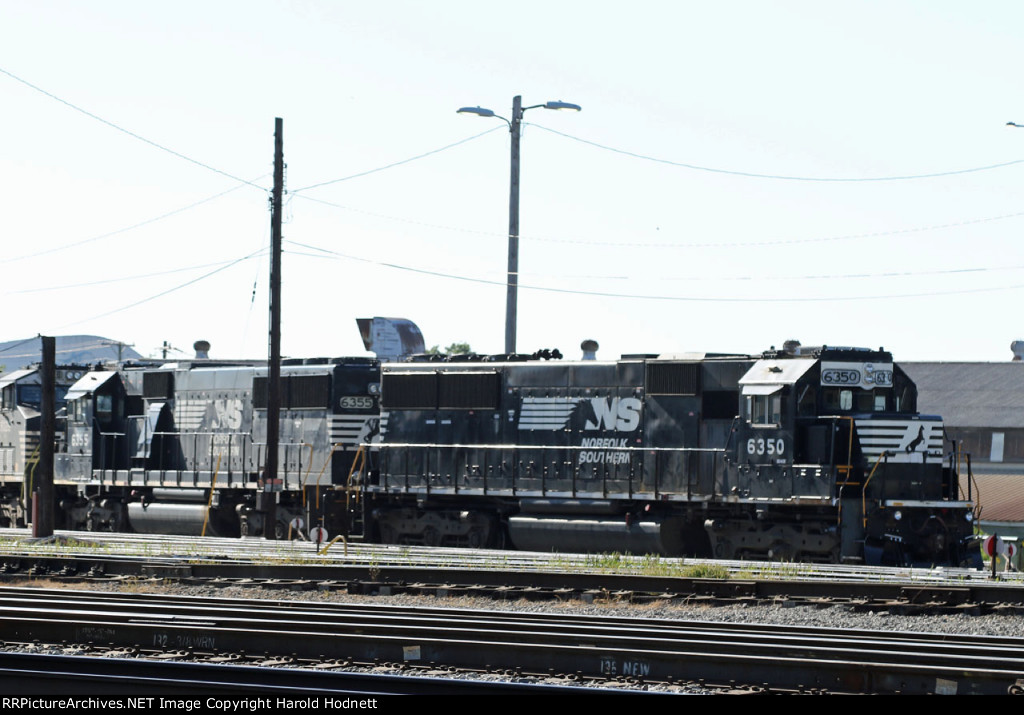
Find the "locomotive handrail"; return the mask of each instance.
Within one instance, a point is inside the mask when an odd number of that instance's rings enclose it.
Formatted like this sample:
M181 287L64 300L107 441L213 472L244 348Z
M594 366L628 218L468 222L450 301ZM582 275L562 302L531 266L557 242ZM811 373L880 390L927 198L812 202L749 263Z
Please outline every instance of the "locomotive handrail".
M847 420L850 422L849 435L847 451L847 465L837 465L837 470L844 475L844 480L849 480L853 465L853 454L852 450L853 436L855 428L855 419L851 416L837 416L832 419Z
M316 496L315 507L318 511L320 507L319 498L320 481L329 464L331 463L334 453L343 444L335 442L331 446L331 448L317 477L315 485L315 494ZM305 505L305 488L303 491L303 505Z
M26 468L30 462L32 467L28 472L26 481L22 489L22 504L23 508L29 497L33 493L32 488L34 483L35 469L39 462L39 453L41 449L41 442L35 448L26 461Z
M877 459L862 487L862 510L861 514L864 528L866 528L868 519L866 506L867 498L867 487L879 466L884 461L886 464L889 456L893 453L884 449ZM884 490L884 482L883 487Z
M537 490L543 498L550 493L570 493L574 499L581 492L597 491L604 498L617 495L632 499L638 491L652 491L653 498L660 499L663 494L693 496L695 484L694 475L701 471L695 460L702 455L710 455L713 473L726 449L705 447L651 447L576 445L439 444L438 443L373 443L372 448L380 452L382 460L393 465L390 469L382 462L380 487L388 492L393 476L403 480L405 492L421 489L430 495L441 483L456 494L466 487L489 493L494 490L488 480L491 468L489 455L497 454L502 458L496 466L503 471L507 468L507 481L498 491L515 496L526 490ZM585 451L626 455L622 459L597 462L584 466L576 459L536 459L520 460L519 455L532 450L542 453L581 453ZM674 464L660 458L666 455L689 455L688 459ZM682 485L666 480L664 476L670 472L684 478ZM479 463L470 465L470 458L475 451ZM471 486L469 479L480 480ZM372 446L363 442L361 449Z
M203 464L212 470L214 465L214 459L223 460L225 452L214 453L217 447L213 439L209 439L209 455L205 460L200 458L200 438L226 438L227 480L230 487L233 461L237 457L240 468L245 473L257 471L262 461L262 447L266 446L266 442L256 442L249 433L241 432L208 431L198 432L154 431L148 435L154 438L158 436L173 438L181 446L183 437L191 437L191 448L189 452L193 458L191 467L170 467L164 464L164 455L161 450L156 456L156 470L162 472L174 472L179 480L177 486L182 487L181 478L185 472L192 472L192 486L198 486L200 472L204 472ZM310 447L311 453L310 471L314 446L304 442L281 442L284 468L284 478L286 482L291 474L294 460L291 455L294 448ZM106 438L126 438L128 434L121 432L100 432L101 465L105 466ZM255 461L247 457L247 452L250 447L255 451ZM298 462L300 484L302 479L301 472L301 462ZM101 466L100 471L105 472L107 467Z
M976 524L980 519L982 508L980 495L980 486L977 484L973 474L971 457L970 453L967 453L966 457L968 473L968 484L969 486L968 499L970 502L970 486L973 482L975 489L979 492L979 496L975 502L975 511L974 515Z
M309 460L306 471L304 476L300 474L301 505L306 509L306 488L308 484L309 475L312 469L313 464L314 450L315 448L313 444L304 441L299 443L300 447L306 446L310 449ZM301 462L300 464L300 472L301 470Z
M222 455L218 455L217 463L211 483L210 493L208 498L206 511L204 515L204 520L202 528L201 535L205 537L207 527L209 520L210 509L212 504L215 491L217 474L219 473L220 464Z
M726 450L722 448L690 447L601 447L572 445L558 446L554 445L470 444L455 443L449 444L425 443L374 443L372 447L376 449L397 448L441 448L522 450L523 449L552 450L593 451L597 449L604 451L635 452L685 452L708 453L722 453ZM372 445L363 442L359 447L367 447Z
M350 510L352 489L351 484L353 475L356 471L356 465L359 464L359 472L367 468L369 464L366 454L367 450L365 444L360 444L358 447L345 482L345 499L346 511ZM361 487L367 480L361 479L356 489L356 499L357 503L360 501ZM347 541L346 543L346 553L347 551Z
M117 468L116 463L118 439L128 437L127 433L123 432L105 432L101 430L99 432L100 439L99 446L100 448L99 453L100 469L101 475L105 475L108 469L106 456L107 456L107 438L111 438L112 448L112 457L115 465L109 469L113 469L116 475ZM98 422L94 416L93 421L98 429Z

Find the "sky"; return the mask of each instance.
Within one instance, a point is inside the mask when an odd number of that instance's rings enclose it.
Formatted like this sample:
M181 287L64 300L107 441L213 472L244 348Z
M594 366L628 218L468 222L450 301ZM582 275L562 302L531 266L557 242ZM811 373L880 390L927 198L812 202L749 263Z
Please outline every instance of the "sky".
M1024 4L1014 1L778 1L481 2L190 0L168 3L0 0L0 189L4 315L0 341L43 335L95 334L130 344L142 355L191 356L194 340L209 340L211 358L267 356L270 217L275 118L282 118L285 162L282 353L296 357L365 355L354 320L374 316L406 317L420 325L427 345L467 342L481 354L503 351L511 136L503 120L456 113L461 106L482 106L508 118L516 94L527 107L556 99L581 105L581 112L526 111L521 146L519 352L556 348L575 359L585 338L599 341L598 357L688 351L757 353L793 338L807 345L884 346L898 360L1009 360L1011 341L1023 339L1024 257L1024 131L1006 124L1024 119L1020 41Z

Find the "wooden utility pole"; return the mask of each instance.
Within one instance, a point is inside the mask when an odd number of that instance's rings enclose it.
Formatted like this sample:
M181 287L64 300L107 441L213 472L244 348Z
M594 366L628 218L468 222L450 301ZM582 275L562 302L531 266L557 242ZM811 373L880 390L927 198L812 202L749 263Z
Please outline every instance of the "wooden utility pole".
M41 380L40 429L40 448L39 461L36 466L33 511L33 537L52 537L54 530L54 455L55 431L55 337L41 336L42 348L42 361L40 371Z
M280 487L278 480L278 453L280 429L280 405L281 401L280 380L281 357L280 350L282 217L282 204L284 173L283 148L283 119L275 118L274 181L271 210L271 225L270 316L268 377L266 461L264 471L264 507L265 514L264 533L265 539L276 540L276 504Z

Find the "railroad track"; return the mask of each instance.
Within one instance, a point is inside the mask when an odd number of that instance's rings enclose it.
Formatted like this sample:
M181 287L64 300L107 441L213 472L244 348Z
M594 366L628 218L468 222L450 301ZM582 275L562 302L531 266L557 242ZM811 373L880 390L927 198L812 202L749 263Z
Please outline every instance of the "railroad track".
M767 564L617 557L612 565L596 566L592 556L369 546L356 546L323 555L313 553L309 544L178 537L67 533L53 544L26 542L24 535L0 541L0 577L9 580L46 577L76 580L147 579L225 586L241 585L296 590L341 590L357 594L393 595L403 593L444 596L479 595L502 599L615 600L625 602L680 599L718 604L736 601L841 604L856 610L884 610L897 613L944 612L960 613L1020 612L1024 607L1024 584L1016 573L994 581L978 571L940 569L926 570L832 567L798 564ZM717 578L701 577L704 573L721 575Z
M6 641L72 642L161 652L201 654L211 658L245 658L255 650L263 663L277 659L311 659L323 663L387 663L435 669L446 667L512 672L550 679L569 678L729 687L745 686L769 690L846 693L1005 693L1022 689L1024 682L1024 641L1017 638L890 633L764 625L731 624L449 609L346 605L311 602L280 602L4 588L0 589L0 638Z
M206 661L186 662L160 659L159 654L151 651L149 660L140 652L130 657L117 657L117 651L99 649L97 655L62 655L16 652L0 652L0 686L5 698L53 693L108 697L113 694L138 697L137 708L153 708L161 695L191 702L189 710L198 710L203 703L208 710L228 709L210 700L210 696L261 699L259 707L281 706L278 696L317 698L307 709L346 709L345 700L360 702L370 708L380 697L398 695L505 695L513 694L554 695L600 693L607 694L607 690L545 684L427 677L292 667L266 667ZM628 694L647 695L647 691L628 691Z
M559 554L515 551L337 543L326 549L305 541L269 541L254 538L238 539L88 532L57 531L57 542L49 547L52 552L67 555L147 556L201 564L207 562L306 564L364 566L368 568L399 567L451 570L600 573L605 574L682 576L689 572L716 572L740 579L781 578L792 580L860 581L934 583L973 583L991 581L990 572L967 569L938 568L874 567L847 565L710 560L606 554ZM0 529L0 554L46 553L47 544L29 544L30 531L26 529ZM999 583L1024 586L1024 573L1000 573Z

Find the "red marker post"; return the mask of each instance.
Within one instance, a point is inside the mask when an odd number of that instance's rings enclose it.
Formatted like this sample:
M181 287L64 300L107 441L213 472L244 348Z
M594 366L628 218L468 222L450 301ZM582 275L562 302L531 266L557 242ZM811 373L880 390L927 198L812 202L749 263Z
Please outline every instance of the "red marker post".
M1006 560L1008 568L1015 553L1016 549L1015 545L1003 540L997 535L991 535L984 540L982 546L984 553L990 556L992 563L992 577L996 579L996 567L998 556L1003 556Z

